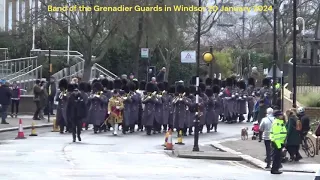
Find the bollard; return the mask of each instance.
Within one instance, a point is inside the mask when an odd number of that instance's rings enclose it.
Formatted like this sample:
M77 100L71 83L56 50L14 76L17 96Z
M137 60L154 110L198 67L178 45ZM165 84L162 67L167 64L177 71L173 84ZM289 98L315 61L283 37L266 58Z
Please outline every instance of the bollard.
M57 127L56 119L53 119L53 130L50 132L60 132L60 130L58 126Z
M168 139L166 144L166 148L163 150L173 150L172 137L172 130L169 130L169 134Z
M178 136L178 142L174 144L182 145L186 145L183 143L183 139L182 136L183 138L182 130L180 130Z
M35 129L35 124L36 123L32 122L31 133L29 136L38 136Z

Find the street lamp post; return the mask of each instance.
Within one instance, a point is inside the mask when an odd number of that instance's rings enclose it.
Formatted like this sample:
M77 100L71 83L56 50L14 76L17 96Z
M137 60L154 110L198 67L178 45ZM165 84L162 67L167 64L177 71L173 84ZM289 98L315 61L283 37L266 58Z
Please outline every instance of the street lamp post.
M196 113L195 124L194 143L193 151L199 151L199 142L198 144L199 138L199 130L200 112L199 100L200 90L199 86L200 80L199 76L200 66L200 43L201 39L200 35L201 31L201 11L199 11L198 14L198 18L197 37L197 60L196 79L196 101L198 112ZM202 5L202 4L201 0L199 0L199 9Z
M297 34L296 30L297 12L297 4L296 0L293 0L293 51L292 49L293 57L293 81L292 86L293 86L292 90L293 96L292 101L293 99L293 105L292 103L293 108L296 108L296 94L297 90L296 73L297 64L296 55L297 52L296 51L297 46L296 43L296 38Z
M273 93L272 91L273 95L272 104L275 105L277 100L276 89L276 76L277 65L276 67L277 59L277 15L278 7L277 0L274 0L274 5L273 12L274 10L273 25L273 68L272 66L273 72Z

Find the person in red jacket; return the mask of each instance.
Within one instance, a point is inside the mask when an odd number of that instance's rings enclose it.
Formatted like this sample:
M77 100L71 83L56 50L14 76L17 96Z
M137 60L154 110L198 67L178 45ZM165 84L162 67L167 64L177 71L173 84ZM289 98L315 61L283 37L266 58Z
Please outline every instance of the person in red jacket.
M20 87L15 83L17 82L13 82L12 87L11 85L12 94L11 101L12 99L11 106L11 117L16 117L16 119L19 111L19 105L21 92Z

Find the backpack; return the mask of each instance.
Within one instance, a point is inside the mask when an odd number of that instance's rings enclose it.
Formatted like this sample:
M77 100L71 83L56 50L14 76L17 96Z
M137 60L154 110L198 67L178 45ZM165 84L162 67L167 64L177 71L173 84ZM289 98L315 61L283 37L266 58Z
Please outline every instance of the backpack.
M296 122L296 129L297 131L301 131L302 129L302 125L301 120L298 119Z

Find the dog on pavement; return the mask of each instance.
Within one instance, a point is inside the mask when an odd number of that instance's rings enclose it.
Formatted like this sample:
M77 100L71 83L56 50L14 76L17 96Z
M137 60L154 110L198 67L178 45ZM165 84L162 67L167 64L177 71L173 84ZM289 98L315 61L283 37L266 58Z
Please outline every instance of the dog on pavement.
M244 140L248 140L248 127L244 128L242 128L241 131L241 139Z

